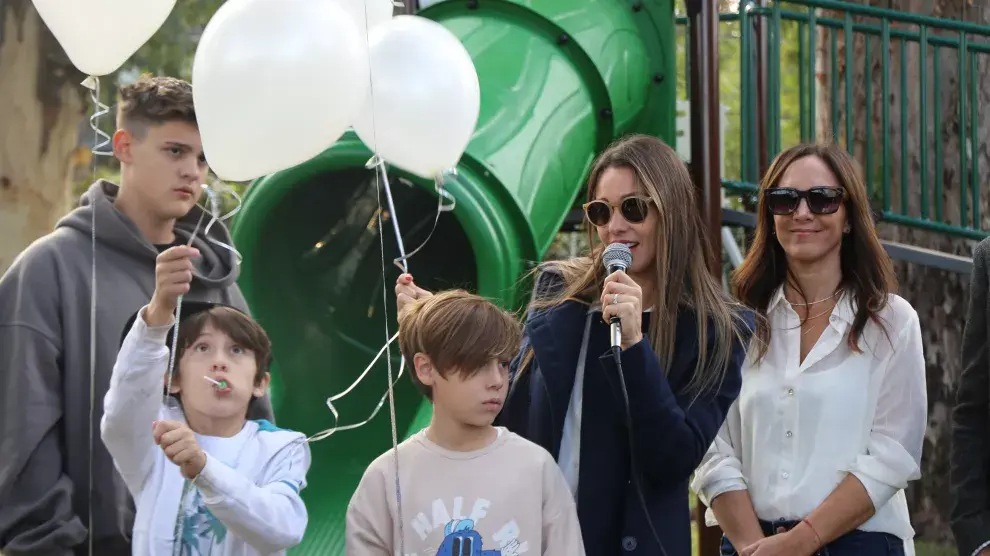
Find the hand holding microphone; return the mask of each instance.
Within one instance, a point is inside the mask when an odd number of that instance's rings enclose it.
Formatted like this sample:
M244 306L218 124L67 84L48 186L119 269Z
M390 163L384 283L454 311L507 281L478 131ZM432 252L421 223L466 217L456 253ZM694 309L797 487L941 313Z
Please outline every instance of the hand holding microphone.
M612 342L613 348L617 342L624 351L642 340L642 288L624 272L632 262L631 252L625 244L613 243L606 248L602 256L605 266L610 275L605 279L601 301L604 320L612 324Z

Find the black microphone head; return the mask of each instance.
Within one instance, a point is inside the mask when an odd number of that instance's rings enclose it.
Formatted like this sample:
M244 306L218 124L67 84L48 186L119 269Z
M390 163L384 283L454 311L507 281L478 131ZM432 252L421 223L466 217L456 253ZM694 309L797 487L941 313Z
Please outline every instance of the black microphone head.
M627 245L622 243L612 243L606 247L602 256L602 260L605 267L610 274L618 270L626 270L632 263L632 256L631 251Z

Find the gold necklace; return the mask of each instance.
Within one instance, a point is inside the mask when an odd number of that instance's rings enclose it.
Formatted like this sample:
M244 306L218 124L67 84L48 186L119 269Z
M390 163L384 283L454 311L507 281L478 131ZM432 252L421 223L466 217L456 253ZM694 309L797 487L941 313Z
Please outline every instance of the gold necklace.
M808 317L801 322L800 322L798 327L786 328L782 328L782 330L789 330L803 327L807 323L830 313L834 310L835 306L832 307L812 316ZM808 334L814 328L810 328L802 333L802 337Z
M799 326L800 328L806 323L825 315L833 311L834 309L834 305L833 307L819 313L811 317L806 318ZM802 333L802 337L810 333L814 328L810 327Z
M797 302L792 302L785 297L785 299L790 305L795 306L802 306L806 307L830 300L840 293L842 290L841 288L836 290L833 294L825 298L818 300L810 302L803 302L805 303Z

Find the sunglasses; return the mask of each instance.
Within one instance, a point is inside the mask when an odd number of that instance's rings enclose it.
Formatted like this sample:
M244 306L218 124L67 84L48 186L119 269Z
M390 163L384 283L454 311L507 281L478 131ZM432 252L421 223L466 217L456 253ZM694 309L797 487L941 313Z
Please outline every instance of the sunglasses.
M791 215L798 209L801 199L805 200L809 211L814 214L822 215L835 213L841 205L844 197L844 189L821 186L805 190L783 187L776 187L765 190L763 194L771 213L778 215Z
M635 224L641 223L646 219L652 199L648 197L631 196L624 199L618 204L609 203L603 200L595 200L584 204L583 208L588 221L595 226L606 226L611 220L613 213L613 209L618 209L625 220L630 223Z

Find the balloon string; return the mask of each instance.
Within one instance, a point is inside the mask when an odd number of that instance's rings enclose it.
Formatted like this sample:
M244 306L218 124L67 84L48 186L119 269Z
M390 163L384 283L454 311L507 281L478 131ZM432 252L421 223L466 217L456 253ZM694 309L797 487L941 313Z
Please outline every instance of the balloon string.
M401 496L397 428L394 398L394 385L390 347L392 340L389 334L387 305L388 291L385 282L385 259L381 212L382 207L380 189L376 187L378 198L378 219L381 256L383 303L386 342L385 346L388 382L387 394L389 402L392 447L395 469L395 490L399 536L399 554L405 554L404 535L404 523ZM369 92L372 123L372 138L377 157L377 127L375 119L376 114L374 92L374 68L370 51L370 44L366 52L369 70ZM381 171L376 173L376 177L383 176L395 232L401 254L405 250L399 230L383 160L379 164ZM368 37L370 33L368 22L369 16L367 3L365 3L364 37ZM405 272L408 268L403 254L403 264L400 268ZM405 362L400 362L400 374ZM336 411L328 404L332 412Z
M234 247L209 236L210 229L215 223L227 220L239 211L241 203L241 198L232 188L218 181L212 187L206 184L201 184L207 197L209 204L208 210L204 208L187 242L187 246L192 246L204 218L207 213L211 214L211 219L202 233L203 238L210 243L231 251L234 255L239 266L242 259L240 254ZM169 354L167 383L163 396L163 405L177 410L177 404L171 396L171 391L178 341L179 323L181 319L181 309L184 296L180 295L177 299L172 334L172 346ZM236 202L235 207L227 214L221 214L221 207L216 189L222 189L233 196Z
M89 457L88 468L88 536L87 543L89 556L93 556L94 539L93 518L94 446L95 424L97 344L97 274L96 253L97 249L95 200L91 199L91 260L90 330L89 423L88 448ZM89 117L90 126L94 133L94 146L91 151L94 156L113 156L112 150L102 150L110 144L110 136L99 128L99 119L109 113L109 107L100 101L100 82L97 76L89 76L80 84L90 90L90 97L94 106L94 113ZM95 182L97 165L95 157L92 164L93 181Z
M435 190L438 196L438 204L433 225L426 239L410 253L406 253L396 214L392 193L386 170L386 163L381 156L375 154L366 164L366 168L370 169L375 168L377 173L376 178L380 177L385 191L392 223L393 230L395 235L400 256L394 259L393 263L404 273L408 272L408 260L428 243L436 229L441 213L453 211L456 206L456 199L444 186L446 179L456 176L456 169L451 169L443 172L435 178ZM444 200L448 201L448 204L444 204Z
M328 438L337 432L359 428L374 419L385 403L388 398L388 390L383 395L369 417L361 422L343 426L339 426L339 412L333 403L351 392L371 371L390 345L397 339L399 333L395 333L380 349L376 356L354 382L345 390L327 399L326 404L334 417L334 426L310 436L308 441L315 442ZM389 389L397 383L403 372L404 363L400 363L400 369L394 380L390 383Z
M388 354L386 360L389 385L387 391L389 403L391 430L395 465L395 481L397 512L397 520L399 524L400 546L400 554L405 554L401 495L400 488L400 480L397 427L394 396L394 382L392 374L392 359L389 347L391 343L389 336L388 304L389 290L385 285L386 273L384 244L383 223L380 209L378 213L379 236L380 242L383 303L383 315L385 323L386 350ZM380 189L379 188L378 202L380 208L381 202ZM400 355L400 373L401 369L402 359Z
M397 375L393 378L390 346L397 339L398 333L389 336L387 311L388 289L385 284L386 280L381 190L385 190L386 199L400 256L392 261L403 272L408 272L408 259L428 243L436 229L441 213L453 210L457 200L443 187L447 175L457 175L455 170L446 171L436 177L435 186L438 196L438 205L432 228L426 239L411 253L406 253L398 220L385 160L377 153L377 129L375 118L372 69L369 73L369 92L371 99L372 145L376 150L375 155L365 164L366 168L375 170L379 207L377 215L382 262L383 305L385 309L385 333L387 340L372 361L347 389L326 399L326 404L334 419L333 426L307 438L306 442L316 442L327 438L340 431L357 429L375 418L387 399L389 403L392 440L395 465L395 484L397 516L399 531L399 554L405 554L399 465L397 425L395 409L394 388L403 373L405 361L401 358ZM365 379L383 354L387 354L386 359L388 378L387 388L369 417L361 422L343 426L339 425L340 416L334 402L347 395ZM367 35L367 7L365 7L365 30ZM369 68L372 65L369 51Z
M376 155L366 164L366 168L375 168L384 188L389 209L390 218L396 239L400 257L393 262L405 273L408 272L408 268L407 257L399 225L385 163L384 159L380 155Z
M100 129L98 123L99 119L103 116L109 113L109 106L100 102L100 81L98 77L94 76L89 76L80 84L90 90L90 96L95 108L94 112L89 119L91 128L95 133L93 150L91 150L92 154L99 156L113 156L112 148L103 149L111 144L111 136ZM101 143L100 138L103 139Z
M438 199L438 204L433 224L431 230L424 241L411 252L403 256L400 249L400 258L394 259L393 263L397 265L400 269L404 268L405 262L407 260L424 248L431 238L436 229L441 214L445 212L449 212L454 210L456 206L456 199L444 186L445 180L456 176L456 169L451 169L443 172L435 178L435 189ZM445 199L449 204L444 204Z
M204 238L209 242L230 252L234 255L238 266L242 263L243 257L235 247L215 239L209 235L210 230L215 223L220 222L225 222L238 213L241 208L242 200L236 191L225 183L219 180L214 182L211 187L204 187L210 203L210 213L215 216L208 224L203 233ZM218 217L220 213L221 209L219 201L219 192L221 191L228 194L235 199L235 207L228 213Z

